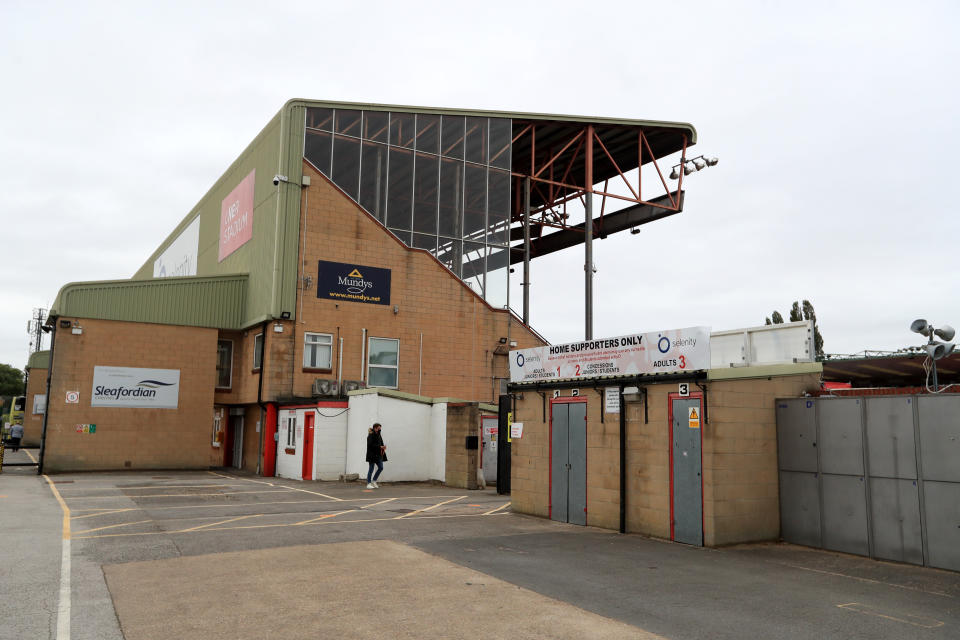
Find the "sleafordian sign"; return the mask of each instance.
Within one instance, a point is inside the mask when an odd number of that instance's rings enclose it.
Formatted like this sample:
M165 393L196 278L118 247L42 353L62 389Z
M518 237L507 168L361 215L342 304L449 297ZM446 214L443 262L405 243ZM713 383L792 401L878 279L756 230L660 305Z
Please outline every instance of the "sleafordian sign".
M178 409L180 370L172 370L95 366L90 406L99 407L151 408L170 409Z
M343 301L350 301L386 305L390 303L391 270L387 269L319 260L317 284L317 297Z
M540 382L560 379L671 373L709 369L710 365L710 327L693 327L689 328L639 334L520 350L510 352L510 382Z

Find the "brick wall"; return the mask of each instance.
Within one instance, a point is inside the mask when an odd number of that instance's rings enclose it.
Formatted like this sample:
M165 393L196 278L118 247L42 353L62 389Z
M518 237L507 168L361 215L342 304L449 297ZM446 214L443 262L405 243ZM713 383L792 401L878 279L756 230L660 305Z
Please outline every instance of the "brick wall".
M38 446L41 441L42 434L43 414L33 414L34 398L37 394L43 395L46 391L48 369L30 369L27 387L23 426L24 432L22 444L32 446Z
M757 379L713 381L708 384L708 423L701 423L702 446L704 542L709 546L779 538L779 517L775 398L794 397L819 386L819 373ZM648 406L645 414L640 396L626 396L627 466L627 531L665 538L670 538L670 437L669 414L670 394L678 390L675 384L647 385ZM523 437L512 444L511 498L514 511L549 516L550 490L550 390L545 400L536 392L526 390L518 401L513 421L524 422ZM594 389L583 387L580 396L587 401L587 524L610 529L619 528L619 414L605 414L601 422L603 399Z
M508 377L507 355L494 355L501 337L518 342L517 348L539 346L543 342L507 312L491 308L429 253L408 248L321 175L305 164L304 173L312 178L312 185L304 190L302 206L306 214L301 223L302 274L313 278L309 287L298 290L303 309L294 309L295 322L285 324L284 334L269 334L268 374L271 397L310 396L314 378L335 378L341 364L343 380L362 379L362 329L367 328L367 336L400 339L398 390L430 397L450 397L474 401L493 401L499 392L494 377ZM317 297L317 269L319 259L391 270L390 305L337 301ZM332 365L329 371L305 371L303 367L303 336L306 331L333 335ZM343 338L342 362L338 362L338 338Z
M84 333L76 335L64 330L56 333L45 458L45 470L52 472L69 470L206 468L221 464L222 452L211 446L213 400L216 370L217 331L213 329L87 319L79 319ZM159 409L90 407L94 366L113 366L180 370L179 409ZM96 433L77 433L74 425L96 423ZM65 404L66 391L79 391L80 399L78 404Z

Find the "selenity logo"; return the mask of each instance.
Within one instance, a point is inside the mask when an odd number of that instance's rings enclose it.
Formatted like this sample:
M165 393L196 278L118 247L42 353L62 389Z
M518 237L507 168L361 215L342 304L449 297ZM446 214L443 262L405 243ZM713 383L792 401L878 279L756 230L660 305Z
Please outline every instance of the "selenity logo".
M366 280L356 267L346 276L338 276L338 284L346 287L348 292L358 295L365 293L366 290L374 287L374 283Z
M112 398L116 399L129 397L142 398L151 398L156 397L158 388L173 386L176 383L167 383L157 380L147 379L139 382L132 387L123 386L111 387L100 385L95 388L94 393L95 398L99 399L106 398Z

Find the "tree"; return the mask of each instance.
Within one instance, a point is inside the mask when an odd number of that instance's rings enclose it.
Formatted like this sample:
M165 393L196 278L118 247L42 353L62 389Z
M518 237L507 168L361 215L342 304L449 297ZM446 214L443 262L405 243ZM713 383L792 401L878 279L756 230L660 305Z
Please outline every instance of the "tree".
M24 390L24 375L22 371L5 364L0 364L0 397L3 401L2 404L4 411L12 397L22 395Z
M793 301L789 315L790 322L795 322L805 320L812 320L814 325L814 341L815 353L818 358L822 358L824 354L823 347L824 341L819 329L814 308L812 304L807 299L801 302ZM772 316L765 318L765 325L780 324L784 322L783 318L778 311L773 311Z

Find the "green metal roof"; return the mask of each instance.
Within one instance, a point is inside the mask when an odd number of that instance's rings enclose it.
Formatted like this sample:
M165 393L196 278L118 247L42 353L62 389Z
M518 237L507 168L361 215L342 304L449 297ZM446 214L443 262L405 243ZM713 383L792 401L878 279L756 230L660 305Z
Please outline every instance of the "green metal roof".
M49 313L50 320L60 316L231 329L244 329L244 315L248 281L246 273L221 276L187 277L173 277L150 280L123 280L70 283L61 288Z
M32 353L28 360L27 369L45 369L49 367L50 352L49 350L45 350Z

